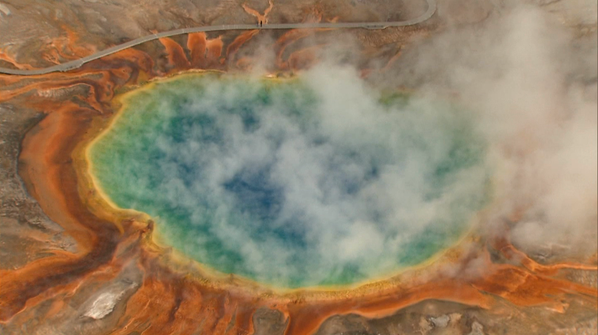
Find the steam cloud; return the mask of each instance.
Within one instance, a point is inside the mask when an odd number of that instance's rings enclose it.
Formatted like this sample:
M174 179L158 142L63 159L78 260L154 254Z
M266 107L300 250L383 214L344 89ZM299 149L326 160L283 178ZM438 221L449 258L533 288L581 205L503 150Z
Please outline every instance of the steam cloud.
M495 222L517 221L511 236L517 245L537 255L550 256L554 259L571 256L592 255L597 250L597 68L596 64L597 52L596 32L576 37L578 27L567 28L552 15L537 7L517 4L502 8L501 16L492 17L480 26L465 28L457 27L423 42L406 53L396 65L396 71L384 78L388 83L399 84L430 92L457 92L460 101L480 113L479 128L490 144L488 159L495 172L495 213L486 226L490 232L496 227ZM572 11L581 6L595 22L596 4L588 1L589 7L569 2Z
M203 228L218 236L224 249L238 249L248 272L258 279L285 285L297 280L286 265L298 259L309 266L304 283L324 283L333 269L339 277L344 270L382 273L396 268L397 259L387 255L401 255L411 239L438 226L439 218L464 220L476 208L486 191L488 165L492 172L492 213L481 229L492 234L497 222L516 221L511 235L518 246L539 253L574 255L597 252L597 93L596 44L595 33L589 42L575 36L536 7L514 6L474 28L454 27L445 32L414 44L395 64L393 70L372 79L374 86L402 86L418 90L425 101L456 93L460 103L476 113L468 116L487 146L478 162L463 155L466 165L446 179L441 196L429 197L436 184L430 182L436 168L450 156L453 133L460 121L433 111L439 106L421 101L403 114L390 113L379 103L377 93L350 68L324 62L301 76L319 101L312 111L319 121L295 119L284 98L264 107L257 129L246 131L252 125L241 117L227 117L209 96L223 96L234 105L252 92L212 85L201 99L191 99L186 109L174 110L166 103L159 107L161 113L174 114L201 109L210 112L217 129L225 132L226 141L200 150L208 138L223 136L189 124L180 131L199 135L198 139L177 143L165 138L157 138L162 157L147 157L146 163L159 159L162 172L169 178L153 182L150 177L141 176L142 187L131 188L129 196L151 203L144 191L152 188L173 209L183 211L199 225L206 225L202 218L210 217L210 227ZM236 221L258 216L268 222L270 230L301 237L295 242L281 240L274 234L253 235L226 215L236 210ZM210 258L210 248L185 250L204 259ZM309 105L312 98L297 90L293 99ZM188 178L189 169L198 164L204 167L202 174ZM291 243L299 243L305 254L297 256ZM320 145L314 145L323 133L330 137ZM220 200L214 204L199 194L207 194ZM244 208L239 207L239 197L246 195ZM121 168L143 171L140 165ZM148 148L142 146L133 148L141 153ZM264 170L271 176L264 180ZM283 197L284 203L274 200Z

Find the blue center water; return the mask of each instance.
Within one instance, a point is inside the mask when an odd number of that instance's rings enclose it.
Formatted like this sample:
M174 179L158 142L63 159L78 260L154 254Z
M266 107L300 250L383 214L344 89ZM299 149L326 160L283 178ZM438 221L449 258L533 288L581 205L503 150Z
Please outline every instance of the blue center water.
M223 273L233 273L276 286L291 287L350 284L391 274L404 267L420 263L456 241L474 215L486 202L488 172L484 162L484 143L476 134L467 114L445 103L420 101L405 95L381 95L364 87L356 76L345 74L323 80L315 76L281 82L211 74L182 76L127 95L125 106L111 128L90 149L92 171L104 192L120 207L143 211L155 218L159 235L167 243L192 258Z

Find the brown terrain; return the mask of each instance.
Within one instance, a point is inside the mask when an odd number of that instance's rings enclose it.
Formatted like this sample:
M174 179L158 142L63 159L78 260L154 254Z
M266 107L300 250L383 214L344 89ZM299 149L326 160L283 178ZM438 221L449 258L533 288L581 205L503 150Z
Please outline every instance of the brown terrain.
M36 76L0 75L0 333L5 334L466 334L596 334L598 303L597 251L591 250L580 256L563 259L554 253L541 254L512 244L509 232L521 218L515 211L489 233L474 230L466 239L427 265L407 270L396 277L355 287L326 290L275 290L240 278L209 273L196 264L152 243L153 221L134 213L114 210L96 189L88 173L84 148L108 125L120 107L116 96L150 81L184 72L208 70L243 72L261 68L274 76L292 76L316 63L330 44L348 45L351 51L333 55L359 68L364 79L378 78L400 65L403 52L451 26L481 25L489 18L500 15L501 1L439 0L437 15L423 24L402 28L345 31L317 29L270 32L254 30L188 34L151 41L86 64L73 71ZM151 32L205 25L266 22L351 21L400 20L416 16L420 8L393 1L228 1L132 1L114 0L20 1L1 0L0 5L0 67L27 69L44 67L74 59ZM596 37L596 19L577 15L560 1L543 1L542 7L560 17L582 39Z

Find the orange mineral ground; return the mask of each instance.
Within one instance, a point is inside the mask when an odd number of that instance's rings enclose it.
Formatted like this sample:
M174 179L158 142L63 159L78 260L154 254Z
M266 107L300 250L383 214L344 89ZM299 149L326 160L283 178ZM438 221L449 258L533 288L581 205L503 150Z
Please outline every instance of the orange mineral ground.
M154 222L144 214L115 208L95 185L89 173L86 148L110 124L120 107L119 95L157 79L188 72L213 70L237 73L264 68L272 76L294 76L317 63L339 32L311 29L286 31L256 42L264 33L258 30L219 35L198 33L160 39L138 48L131 48L86 64L75 70L36 76L0 75L0 104L43 115L25 128L18 155L17 172L30 196L38 203L44 214L72 240L69 248L31 247L39 256L13 266L0 267L0 330L7 334L63 333L68 334L342 334L441 334L497 334L506 329L508 334L546 334L560 327L595 327L598 295L596 279L598 258L596 251L586 252L584 256L541 263L513 244L510 235L526 208L524 203L489 229L482 228L487 220L496 220L490 207L478 215L479 223L457 244L421 266L410 268L392 277L349 287L286 290L273 288L233 275L215 274L167 247L156 244L153 238ZM363 77L374 78L394 66L401 66L402 49L410 38L423 39L443 28L443 20L436 18L429 25L392 30L396 40L403 41L382 49L363 43L354 51ZM69 30L66 38L55 41L55 51L44 51L44 58L53 62L70 57L74 59L94 52L93 47L82 45L76 31ZM49 241L53 234L19 230L28 240ZM271 1L263 16L246 5L244 10L267 23L268 13L277 11ZM34 68L28 64L19 64L13 56L0 50L0 58L22 69ZM271 57L263 57L262 49L271 51ZM445 324L438 320L443 315L449 315ZM543 320L557 320L557 326ZM460 94L448 91L458 99ZM305 20L313 20L313 12Z

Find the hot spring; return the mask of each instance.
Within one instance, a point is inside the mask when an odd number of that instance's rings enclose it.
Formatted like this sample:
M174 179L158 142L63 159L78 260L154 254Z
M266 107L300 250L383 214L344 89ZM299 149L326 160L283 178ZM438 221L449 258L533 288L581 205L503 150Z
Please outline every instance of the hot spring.
M277 80L215 74L189 74L150 84L125 96L122 109L113 123L90 148L91 172L102 190L118 207L145 212L154 218L160 240L201 263L222 273L232 273L269 285L292 288L296 287L346 285L389 276L403 268L421 263L453 244L464 234L475 215L487 201L489 172L485 162L485 143L475 130L471 114L446 102L428 101L406 94L384 94L368 87L351 71L339 70L332 76L322 76L312 71L294 79Z

